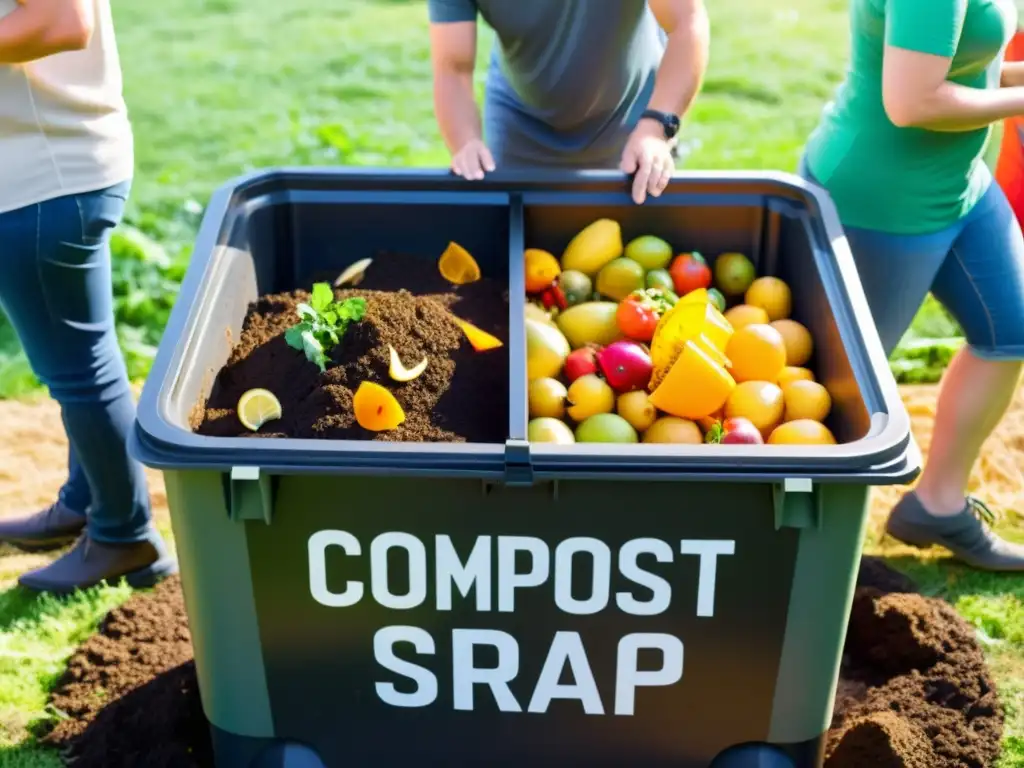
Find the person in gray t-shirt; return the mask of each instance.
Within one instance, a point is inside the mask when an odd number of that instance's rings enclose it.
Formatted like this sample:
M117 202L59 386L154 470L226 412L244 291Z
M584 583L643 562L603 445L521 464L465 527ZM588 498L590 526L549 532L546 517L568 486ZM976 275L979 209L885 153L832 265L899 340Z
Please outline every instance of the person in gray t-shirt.
M680 118L688 111L702 83L707 66L709 26L703 0L428 0L436 114L440 129L452 157L452 169L464 178L477 179L498 167L618 168L634 176L633 198L638 203L665 190L674 168L673 151ZM477 53L477 15L495 30L497 40L488 72L483 122L474 95L473 76Z

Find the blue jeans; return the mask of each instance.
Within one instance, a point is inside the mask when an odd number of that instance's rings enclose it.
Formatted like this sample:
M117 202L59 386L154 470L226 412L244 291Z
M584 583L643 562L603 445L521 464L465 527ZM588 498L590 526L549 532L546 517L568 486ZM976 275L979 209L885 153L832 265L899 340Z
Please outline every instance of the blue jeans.
M907 235L843 226L877 328L887 355L893 351L910 325L929 291L959 323L972 350L980 358L994 360L1024 360L1024 237L1019 224L1001 188L995 181L966 217L937 233ZM823 187L802 162L799 173L806 179Z
M89 537L107 543L129 543L147 539L151 532L150 501L143 467L127 455L126 439L134 423L135 405L116 336L113 310L110 235L121 220L130 188L129 181L104 190L61 197L0 214L0 304L18 335L33 369L60 405L70 447L69 477L59 496L68 508L86 514Z

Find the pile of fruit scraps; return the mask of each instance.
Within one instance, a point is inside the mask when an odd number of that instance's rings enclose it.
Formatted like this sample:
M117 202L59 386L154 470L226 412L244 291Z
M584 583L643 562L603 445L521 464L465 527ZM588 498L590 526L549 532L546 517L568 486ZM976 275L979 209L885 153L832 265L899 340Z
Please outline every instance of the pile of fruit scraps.
M603 217L579 232L566 246L561 256L534 247L525 252L527 365L529 382L529 439L534 442L697 443L836 444L836 439L826 423L833 405L828 389L816 380L813 364L814 341L808 329L794 318L791 288L777 276L758 275L754 264L744 253L720 253L711 263L696 251L677 253L671 244L656 235L643 234L624 244L620 224Z

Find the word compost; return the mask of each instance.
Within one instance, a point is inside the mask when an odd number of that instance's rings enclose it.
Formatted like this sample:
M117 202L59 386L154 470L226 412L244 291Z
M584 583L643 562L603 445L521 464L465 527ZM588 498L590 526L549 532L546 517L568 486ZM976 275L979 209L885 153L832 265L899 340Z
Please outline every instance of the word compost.
M343 530L319 530L308 541L309 588L314 601L328 608L347 609L369 600L388 611L431 610L449 612L460 597L478 613L512 614L528 590L542 590L530 596L552 594L556 609L568 619L613 610L638 618L663 615L673 603L673 586L664 577L644 568L641 558L667 564L679 557L699 558L695 595L697 617L714 617L717 573L721 558L735 555L735 540L685 539L673 543L652 537L628 540L614 553L607 543L592 537L570 537L553 546L539 538L524 536L477 536L467 556L461 557L449 535L437 535L432 543L432 567L428 566L428 545L411 533L387 532L374 536L367 549L357 536ZM453 709L469 711L482 707L483 687L501 712L545 713L554 699L578 700L585 714L633 716L638 688L673 686L681 681L684 670L684 643L676 636L661 632L632 632L618 640L613 701L602 701L581 632L556 631L529 701L519 701L508 686L520 674L520 643L514 635L498 629L453 628L443 642L425 629L395 620L394 625L377 629L372 640L374 659L380 667L407 680L400 688L391 682L376 682L377 697L390 706L412 708L436 705L442 681L431 668L431 659L450 652ZM613 592L613 566L620 577L641 589L642 600L630 590ZM475 666L475 652L478 648L497 664ZM574 594L582 568L588 577L584 595ZM408 583L396 591L397 574L407 569ZM368 582L340 576L369 573ZM656 669L649 669L652 653L660 659ZM410 648L418 660L410 661Z

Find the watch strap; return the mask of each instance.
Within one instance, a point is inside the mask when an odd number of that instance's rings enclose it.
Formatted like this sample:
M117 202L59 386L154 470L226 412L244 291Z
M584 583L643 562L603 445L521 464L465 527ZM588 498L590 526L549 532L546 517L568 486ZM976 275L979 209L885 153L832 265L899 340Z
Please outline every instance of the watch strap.
M680 128L680 120L678 116L653 109L645 109L641 115L641 119L652 119L660 123L663 127L667 139L674 139Z

